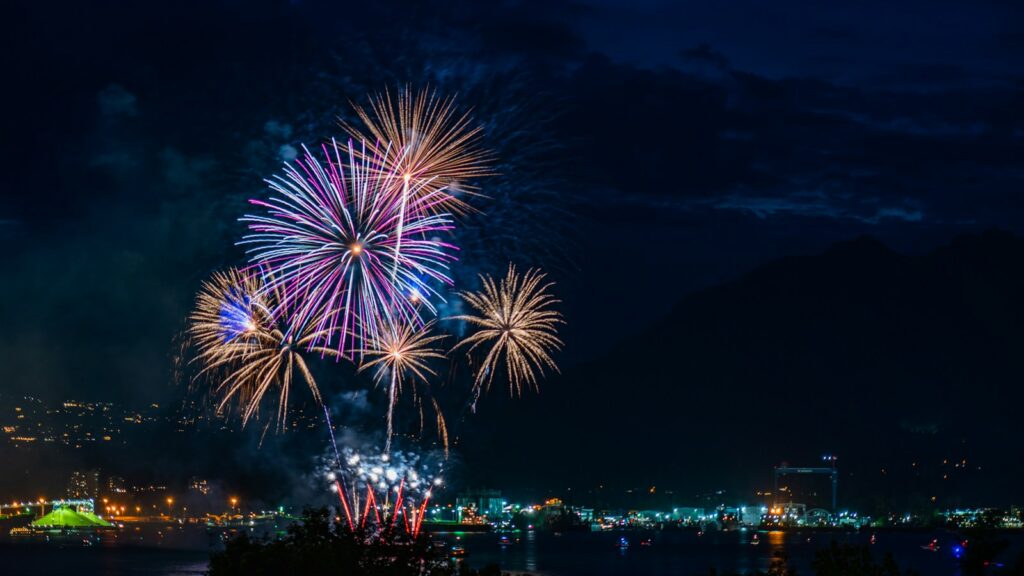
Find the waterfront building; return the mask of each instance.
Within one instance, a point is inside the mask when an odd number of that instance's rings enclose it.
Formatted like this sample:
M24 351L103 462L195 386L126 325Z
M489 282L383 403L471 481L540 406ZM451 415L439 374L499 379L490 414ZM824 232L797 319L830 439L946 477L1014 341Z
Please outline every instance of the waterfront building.
M469 515L482 516L494 521L502 516L506 503L503 499L499 490L489 489L471 489L460 493L456 498L457 517L459 522L463 521L464 516Z
M95 500L99 495L99 470L93 469L94 470L74 471L70 476L66 488L66 497L70 499L91 499Z

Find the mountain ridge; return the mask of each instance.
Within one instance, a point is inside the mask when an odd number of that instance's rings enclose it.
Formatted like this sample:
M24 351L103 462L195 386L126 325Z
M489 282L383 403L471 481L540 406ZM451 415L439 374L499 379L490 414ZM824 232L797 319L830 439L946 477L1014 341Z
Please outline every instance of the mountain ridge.
M1024 378L1019 351L1023 349L1024 240L1006 232L991 231L960 237L924 255L901 255L869 236L838 243L817 255L788 257L763 265L735 280L684 296L663 320L613 348L611 352L543 385L542 393L514 402L487 398L476 417L495 422L497 430L521 429L522 435L482 434L485 447L509 453L509 460L531 462L537 469L500 471L539 485L643 481L674 484L691 493L721 485L737 491L763 487L771 465L786 460L806 462L829 450L844 455L845 468L858 475L903 458L908 453L970 451L1008 474L1024 471L1020 462L1000 462L994 445L1024 431L1008 411L1024 398L1015 383ZM546 425L554 419L569 420L571 433L554 435ZM980 490L998 478L974 478L966 490ZM935 445L930 448L904 446L925 436ZM852 429L859 442L842 442ZM618 462L619 469L608 469L607 460ZM676 437L675 441L655 442L651 439ZM474 441L466 443L471 460Z

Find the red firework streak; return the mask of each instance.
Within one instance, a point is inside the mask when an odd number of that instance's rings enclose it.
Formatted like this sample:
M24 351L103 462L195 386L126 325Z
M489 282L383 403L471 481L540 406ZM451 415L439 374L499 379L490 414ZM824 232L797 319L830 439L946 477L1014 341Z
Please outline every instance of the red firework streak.
M420 530L425 512L431 493L428 489L425 495L424 499L415 518L414 517L413 538L417 537Z
M340 501L343 507L350 529L354 531L354 527L349 507L345 496L339 481L335 480L336 487L338 492Z
M398 514L401 510L403 490L404 488L404 477L400 483L395 505L394 510L391 521L391 528L393 529Z
M371 487L367 483L368 494L365 507L364 512L360 521L360 525L361 529L364 526L367 519L371 504L373 500L372 495L372 491Z
M381 526L381 519L378 508L374 492L371 485L367 484L368 492L368 506L372 502L374 512L376 521L378 526Z

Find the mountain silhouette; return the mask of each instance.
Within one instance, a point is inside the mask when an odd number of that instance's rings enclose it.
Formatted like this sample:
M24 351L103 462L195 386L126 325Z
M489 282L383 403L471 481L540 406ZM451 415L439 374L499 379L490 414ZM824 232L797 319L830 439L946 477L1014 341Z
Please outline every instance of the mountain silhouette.
M936 496L936 504L1005 501L1024 495L1012 478L1024 468L1018 443L1024 429L1020 412L1024 379L1024 239L993 230L980 235L962 236L926 255L900 255L869 236L837 244L820 255L789 257L767 264L734 281L685 296L664 320L637 336L626 338L598 360L543 382L541 391L513 401L497 386L481 404L476 423L462 435L461 446L468 460L500 454L502 465L489 468L473 481L498 485L521 484L554 490L561 486L593 492L599 486L670 488L678 501L719 490L745 495L771 486L771 467L785 461L800 465L819 465L821 454L838 454L843 498L853 504L866 492L889 493L898 505L912 495ZM644 306L641 293L608 305ZM608 340L622 338L609 326Z

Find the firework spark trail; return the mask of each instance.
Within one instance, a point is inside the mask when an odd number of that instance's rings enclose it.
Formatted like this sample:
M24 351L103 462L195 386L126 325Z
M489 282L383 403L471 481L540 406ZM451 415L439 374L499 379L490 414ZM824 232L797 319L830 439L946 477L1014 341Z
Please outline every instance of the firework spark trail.
M562 348L562 342L557 335L557 326L564 323L561 314L551 307L560 302L547 291L554 283L543 283L546 276L538 270L529 270L523 275L517 274L514 266L510 264L506 276L498 282L490 277L481 276L483 287L482 292L461 292L463 297L475 311L477 315L460 315L452 318L465 321L477 327L477 331L460 341L454 349L468 345L468 355L481 346L490 345L489 349L477 369L474 386L476 392L488 388L503 362L507 376L511 393L521 393L523 386L537 387L538 377L546 367L557 372L558 368L550 354Z
M279 388L277 420L282 431L286 425L289 394L296 371L306 383L316 402L321 403L321 397L315 380L300 352L301 348L331 356L333 351L315 346L316 341L329 336L318 330L306 329L293 333L279 323L273 312L280 299L280 292L264 283L266 277L252 270L230 269L224 272L217 272L201 286L190 321L189 333L197 352L195 360L205 365L195 378L210 378L214 380L213 393L221 395L217 410L222 410L235 399L241 408L243 426L256 414L266 393L273 387Z
M340 465L340 455L338 449L335 435L329 413L329 409L326 402L323 405L325 417L325 423L326 423L337 463Z
M383 170L375 153L354 153L351 142L346 150L334 141L323 146L324 163L306 149L304 155L267 183L274 194L268 200L251 200L252 204L266 209L266 215L246 215L240 220L247 223L251 232L242 239L253 265L263 266L273 274L270 288L282 290L281 308L293 308L290 320L295 331L308 326L325 337L312 341L311 346L334 347L338 354L350 356L376 339L385 326L398 322L421 324L422 309L437 314L432 299L444 300L433 284L452 285L447 266L455 259L456 247L437 238L454 227L449 214L437 211L429 195L416 194L417 184L406 194L391 184L395 176ZM343 149L349 162L342 163ZM336 346L330 339L338 336Z
M399 371L392 368L391 373L390 384L388 390L388 407L386 419L386 439L384 451L386 453L390 452L391 443L394 428L393 423L394 408L396 404L399 375Z
M327 403L323 403L326 424L328 429L335 458L335 462L337 466L341 467L341 459L328 409ZM354 529L353 521L345 493L346 491L340 480L335 478L335 486L339 494L339 498L344 509L350 529Z

